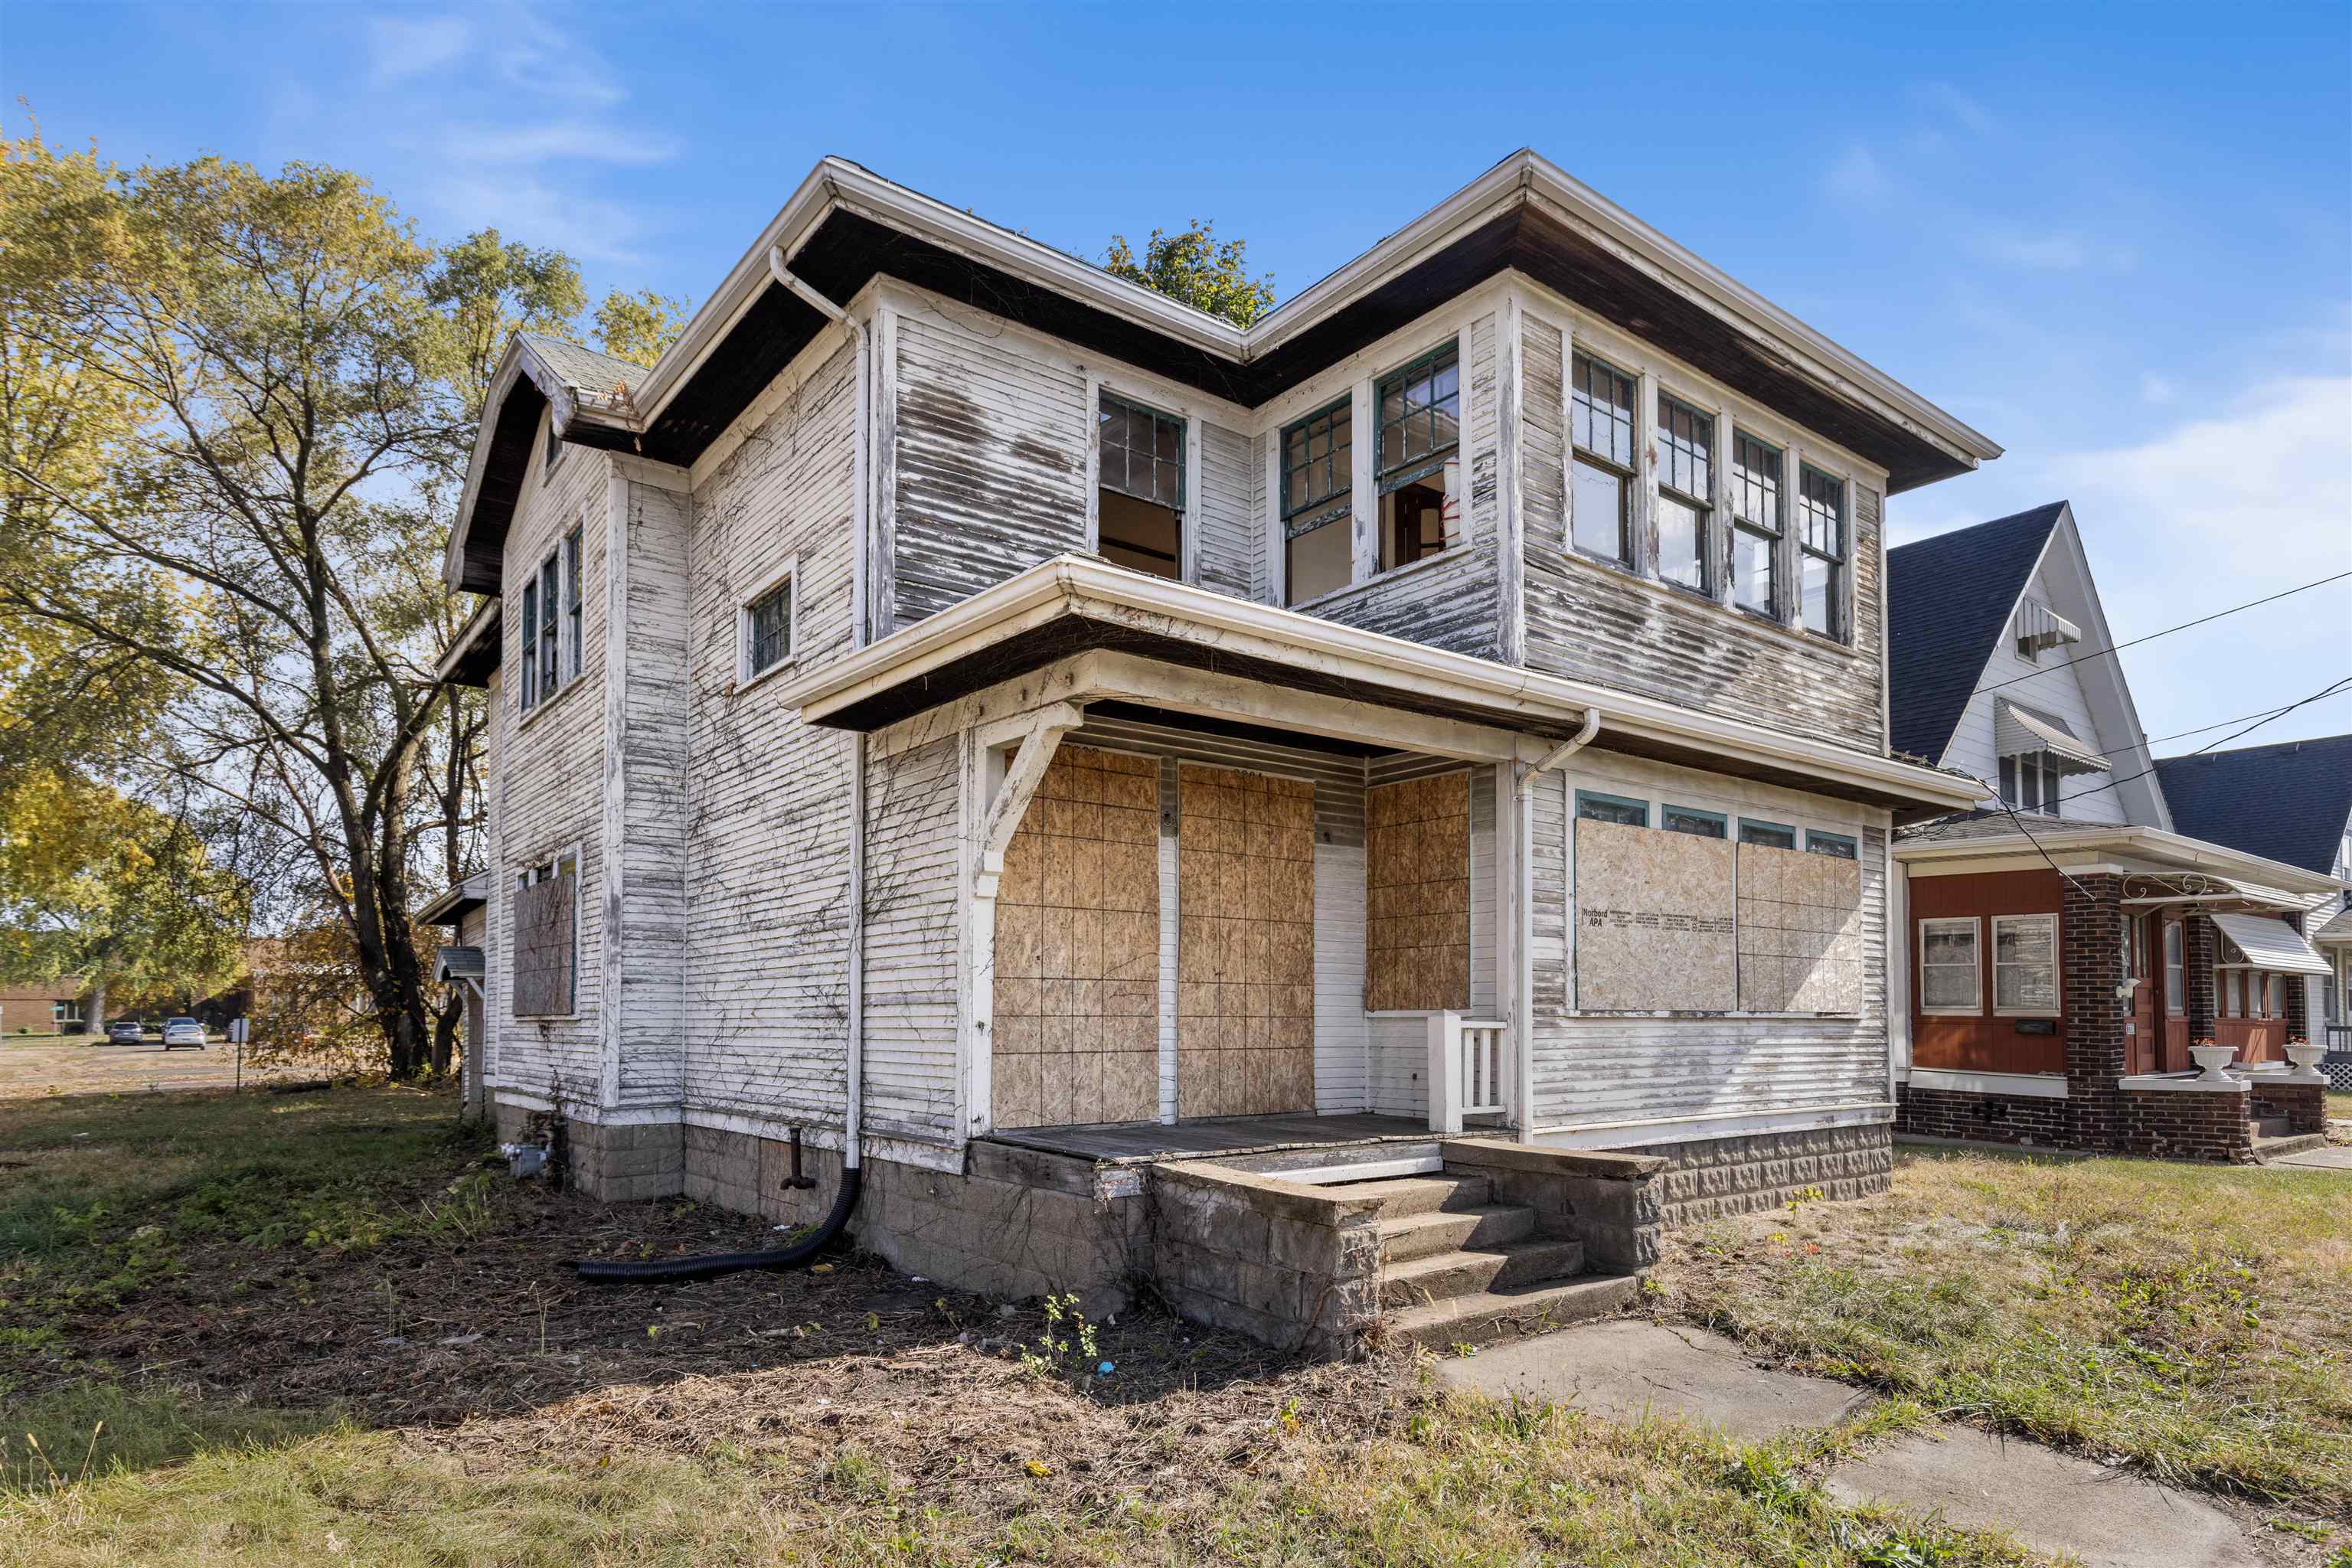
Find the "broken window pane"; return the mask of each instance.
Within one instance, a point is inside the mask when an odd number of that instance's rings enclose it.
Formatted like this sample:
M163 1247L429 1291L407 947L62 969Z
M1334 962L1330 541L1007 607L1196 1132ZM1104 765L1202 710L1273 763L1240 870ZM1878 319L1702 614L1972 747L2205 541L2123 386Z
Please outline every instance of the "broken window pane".
M1294 606L1347 586L1351 579L1352 559L1350 529L1345 514L1291 535L1286 542L1286 603Z
M1098 552L1116 564L1171 579L1181 578L1182 517L1184 500L1183 421L1103 393L1098 411Z

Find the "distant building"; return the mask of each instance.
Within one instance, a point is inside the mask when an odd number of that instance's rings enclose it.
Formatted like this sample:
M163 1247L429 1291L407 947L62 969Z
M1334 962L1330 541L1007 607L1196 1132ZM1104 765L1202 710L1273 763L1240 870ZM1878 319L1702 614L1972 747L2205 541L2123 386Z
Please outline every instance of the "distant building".
M69 976L41 984L0 987L0 1034L79 1033L86 1026L82 1000L86 988L80 977Z

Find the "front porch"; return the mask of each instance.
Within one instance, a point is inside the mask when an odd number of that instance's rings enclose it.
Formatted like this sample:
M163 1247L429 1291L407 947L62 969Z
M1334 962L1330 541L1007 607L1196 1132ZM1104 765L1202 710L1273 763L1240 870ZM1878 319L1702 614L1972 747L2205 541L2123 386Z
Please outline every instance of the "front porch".
M1390 1147L1433 1146L1431 1130L1422 1119L1371 1113L1304 1114L1217 1118L1171 1123L1142 1122L999 1131L987 1141L1013 1147L1106 1165L1128 1165L1173 1160L1213 1159L1219 1161L1306 1152L1330 1156L1334 1164L1380 1159Z

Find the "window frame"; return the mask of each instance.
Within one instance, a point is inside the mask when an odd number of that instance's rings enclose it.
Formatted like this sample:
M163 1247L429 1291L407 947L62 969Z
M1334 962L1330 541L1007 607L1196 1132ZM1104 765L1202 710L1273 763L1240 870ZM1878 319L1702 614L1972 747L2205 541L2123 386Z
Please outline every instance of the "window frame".
M1571 342L1566 374L1563 442L1566 448L1567 545L1570 552L1643 576L1639 549L1636 491L1643 482L1640 470L1642 376L1586 346ZM1578 372L1579 362L1624 381L1630 389L1623 406L1628 435L1628 457L1622 460L1576 440L1580 399L1588 432L1593 420L1591 394ZM1620 479L1617 554L1604 554L1579 542L1576 500L1576 465L1580 461Z
M1684 806L1666 802L1659 805L1659 830L1728 842L1730 835L1730 820L1727 813L1703 808ZM1667 819L1675 814L1711 824L1716 830L1712 833L1696 832L1688 827L1675 826Z
M1789 448L1771 442L1734 422L1730 463L1725 474L1725 491L1728 527L1726 569L1731 607L1777 626L1785 625L1787 598L1780 555L1788 532L1787 475ZM1769 528L1744 514L1739 449L1743 442L1771 457L1775 467L1769 494L1773 516ZM1770 565L1769 584L1764 605L1748 605L1741 598L1738 574L1738 535L1744 532L1765 542L1765 555Z
M2165 921L2159 941L2159 958L2161 962L2166 1018L2187 1014L2186 946L2184 927L2179 921Z
M1858 835L1823 830L1808 827L1805 832L1804 853L1860 862L1860 839ZM1815 848L1817 842L1843 847L1838 848Z
M1922 917L1916 921L1916 948L1918 969L1918 1012L1922 1016L1982 1017L1987 998L1986 970L1986 942L1982 919L1975 916ZM1928 1005L1927 969L1958 969L1958 963L1930 965L1927 960L1927 939L1931 926L1967 928L1970 941L1971 1000L1966 1006Z
M540 479L542 485L550 480L565 455L565 444L556 432L551 407L543 413L544 446Z
M1650 826L1651 803L1647 799L1624 796L1605 792L1578 788L1572 805L1572 820L1593 820L1622 826L1636 826L1645 828ZM1587 817L1583 808L1587 802L1638 811L1641 815L1641 822L1633 824L1621 824L1609 817Z
M1351 537L1354 516L1355 453L1353 447L1354 388L1278 426L1274 454L1278 481L1278 542L1283 571L1283 606L1291 608L1342 589L1331 589L1307 598L1296 597L1289 563L1291 546L1300 538L1321 528L1347 522ZM1325 465L1326 483L1330 481L1331 465L1344 437L1349 454L1346 482L1304 500L1293 500L1293 474L1310 470L1319 461ZM1291 437L1321 422L1328 441L1323 458L1308 458L1303 467L1295 469L1289 459ZM1349 581L1342 587L1354 585L1352 536Z
M538 676L538 574L535 568L523 584L520 603L521 613L519 621L518 674L516 685L519 715L527 716L535 710L541 700L537 689Z
M575 840L544 857L516 868L509 885L514 890L557 875L565 862L571 862L573 883L573 905L572 927L571 982L572 1011L561 1014L524 1014L512 1012L512 989L508 990L508 1016L542 1023L577 1021L583 1016L579 1004L583 938L584 887L583 844Z
M1665 574L1663 523L1653 519L1660 544L1658 581L1664 586L1713 602L1716 598L1715 542L1717 523L1714 497L1718 480L1717 413L1702 408L1659 384L1654 392L1654 447L1658 454L1657 488L1660 500L1689 508L1696 515L1698 582L1681 582ZM1695 431L1703 426L1706 444L1703 454L1685 449L1683 438L1674 434L1675 412L1687 416ZM1672 482L1671 477L1680 467L1696 463L1701 482L1697 489Z
M566 586L562 622L567 646L560 663L566 684L581 676L584 666L584 592L583 574L584 522L575 524L564 536L560 548L563 560L562 574Z
M1990 961L1992 981L1990 1015L1997 1017L2054 1017L2063 1016L2063 961L2060 950L2059 917L2053 911L1990 915L1987 951ZM2009 1007L2000 1004L2000 975L2002 964L2000 955L2000 938L2002 926L2030 923L2043 924L2049 932L2050 974L2054 1001L2048 1008ZM2022 967L2012 963L2011 968Z
M734 690L739 693L795 665L802 647L800 622L804 600L797 581L797 555L786 558L738 597L736 611L736 676ZM786 647L782 657L756 671L751 667L754 606L788 585L790 593L785 629Z
M1852 554L1853 484L1847 477L1828 470L1809 460L1800 460L1795 521L1796 578L1791 597L1795 630L1843 646L1851 646L1851 616L1846 605ZM1804 483L1809 476L1836 486L1835 552L1817 548L1811 542L1807 510L1811 500ZM1824 596L1827 629L1818 629L1805 624L1803 581L1808 560L1825 562L1828 573Z
M1748 817L1742 816L1737 842L1796 852L1801 848L1802 837L1800 828L1796 825L1759 818ZM1787 835L1788 844L1767 843L1746 836L1750 826Z
M1459 542L1444 536L1435 550L1411 562L1389 560L1391 543L1389 526L1376 515L1382 499L1431 475L1442 475L1449 460L1454 464L1459 483L1464 393L1459 333L1430 346L1391 371L1371 379L1370 416L1372 424L1371 483L1379 536L1375 542L1375 575L1444 554ZM1426 372L1433 388L1432 401L1421 406L1419 413L1433 416L1438 405L1433 390L1437 373L1450 366L1455 374L1452 399L1454 439L1442 447L1434 446L1420 456L1404 458L1392 466L1383 463L1386 432L1391 426L1407 428L1416 411L1409 407L1393 422L1386 417L1385 407L1390 387L1406 388L1417 373ZM1456 497L1457 508L1466 496Z
M1103 490L1108 489L1146 504L1172 510L1177 521L1174 569L1167 580L1193 583L1198 577L1198 551L1194 527L1198 487L1194 468L1199 459L1197 417L1190 407L1128 390L1122 384L1095 377L1089 381L1094 423L1089 440L1087 503L1089 550L1103 552ZM1171 508L1158 497L1142 495L1124 484L1106 483L1104 459L1108 445L1104 437L1109 423L1104 416L1108 403L1152 420L1155 433L1161 425L1174 426L1177 437L1176 473L1177 504Z

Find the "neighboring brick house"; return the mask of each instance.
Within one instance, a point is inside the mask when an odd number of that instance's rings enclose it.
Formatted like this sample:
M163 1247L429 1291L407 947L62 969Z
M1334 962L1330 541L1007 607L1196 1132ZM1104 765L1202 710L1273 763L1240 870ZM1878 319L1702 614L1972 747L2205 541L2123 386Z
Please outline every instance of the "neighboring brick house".
M68 976L45 983L0 987L0 1034L80 1033L94 1021L86 1019L83 1009L88 988L79 978ZM103 1020L94 1022L102 1028Z
M2273 1134L2302 1139L2320 1131L2318 1074L2286 1064L2289 1043L2313 1039L2312 1000L2332 968L2304 933L2340 905L2348 870L2338 863L2352 775L2339 742L2314 742L2160 761L2151 757L2117 658L2088 656L2113 646L2072 509L2061 501L1890 551L1889 597L1894 746L1984 781L1983 807L1899 834L1898 929L1903 932L1896 1050L1900 1130L1920 1135L2221 1160L2253 1159ZM2191 1045L2233 1047L2240 1069L2227 1083L2192 1072Z
M1013 1294L1078 1289L1101 1308L1143 1278L1186 1310L1289 1342L1349 1332L1374 1312L1463 1338L1512 1312L1566 1314L1585 1270L1638 1267L1661 1219L1883 1187L1890 1167L1889 847L1896 825L1971 805L1968 783L1888 754L1882 523L1885 499L1999 456L1986 438L1532 153L1518 153L1245 330L833 159L820 163L651 370L538 336L515 339L499 367L449 550L448 581L501 606L455 658L490 690L486 1089L509 1136L560 1121L571 1178L611 1198L688 1194L788 1222L855 1194L859 1240L933 1278Z

